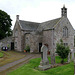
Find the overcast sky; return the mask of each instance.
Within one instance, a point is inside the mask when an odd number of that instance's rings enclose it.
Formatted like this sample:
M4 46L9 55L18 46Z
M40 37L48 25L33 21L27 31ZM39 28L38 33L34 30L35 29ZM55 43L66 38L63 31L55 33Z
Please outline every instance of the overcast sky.
M16 15L20 15L20 20L23 20L37 22L42 22L50 20L61 17L61 9L65 3L65 7L67 7L68 11L67 9L67 13L68 19L69 19L71 23L75 30L75 0L0 0L0 9L8 13L13 21L12 22L12 29L13 29L16 19Z

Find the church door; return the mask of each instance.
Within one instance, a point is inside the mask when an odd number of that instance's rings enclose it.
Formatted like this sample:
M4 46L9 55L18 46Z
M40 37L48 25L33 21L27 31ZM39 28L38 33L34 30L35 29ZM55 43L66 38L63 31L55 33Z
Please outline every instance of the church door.
M14 50L14 42L11 42L11 50Z
M39 43L39 52L41 52L42 43Z

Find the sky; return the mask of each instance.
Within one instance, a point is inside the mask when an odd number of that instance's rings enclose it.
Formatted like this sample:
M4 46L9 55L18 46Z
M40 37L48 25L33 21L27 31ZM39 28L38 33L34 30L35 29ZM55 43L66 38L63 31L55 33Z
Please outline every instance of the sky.
M61 17L61 9L65 3L65 7L67 8L67 16L74 29L75 29L75 0L0 0L0 10L2 10L9 14L12 20L12 25L11 29L13 29L15 24L16 19L16 15L19 15L19 19L22 20L35 22L39 22L39 23L54 19Z

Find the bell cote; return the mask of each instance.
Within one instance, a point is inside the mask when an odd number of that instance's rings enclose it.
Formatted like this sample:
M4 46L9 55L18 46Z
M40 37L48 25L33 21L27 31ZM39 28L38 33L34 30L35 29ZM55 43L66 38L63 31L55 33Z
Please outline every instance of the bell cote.
M67 17L67 9L64 4L62 9L61 7L61 16L64 17L62 16Z

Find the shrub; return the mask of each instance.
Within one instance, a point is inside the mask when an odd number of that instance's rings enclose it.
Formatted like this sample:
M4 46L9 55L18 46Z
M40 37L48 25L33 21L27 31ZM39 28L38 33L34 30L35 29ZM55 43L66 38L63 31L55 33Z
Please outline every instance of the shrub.
M62 60L61 61L62 65L64 63L64 59L67 58L70 51L70 50L68 46L64 46L63 42L64 41L60 40L60 43L57 43L56 48L56 52L60 57Z
M25 47L26 52L30 52L30 48L29 45L26 45L26 49Z

